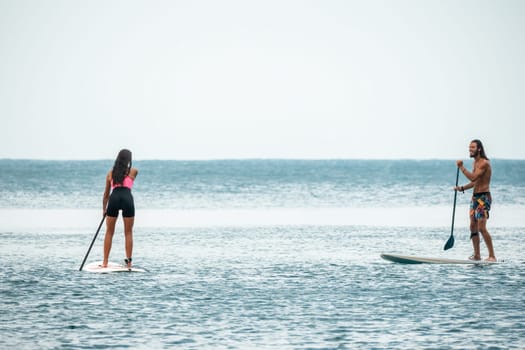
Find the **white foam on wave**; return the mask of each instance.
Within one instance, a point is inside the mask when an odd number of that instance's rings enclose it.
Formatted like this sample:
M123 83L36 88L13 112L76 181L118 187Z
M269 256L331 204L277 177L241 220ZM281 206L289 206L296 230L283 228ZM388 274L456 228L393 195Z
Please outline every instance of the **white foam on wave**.
M134 227L149 228L206 227L295 226L313 225L334 226L349 225L391 227L451 227L452 208L437 206L435 207L373 208L270 208L248 209L193 209L189 210L175 209L138 209ZM102 217L100 210L70 209L0 209L0 232L21 232L34 231L38 232L92 230L96 229ZM489 223L490 227L525 227L525 207L502 206L492 212ZM468 227L468 208L456 208L456 227ZM122 226L120 218L117 225Z

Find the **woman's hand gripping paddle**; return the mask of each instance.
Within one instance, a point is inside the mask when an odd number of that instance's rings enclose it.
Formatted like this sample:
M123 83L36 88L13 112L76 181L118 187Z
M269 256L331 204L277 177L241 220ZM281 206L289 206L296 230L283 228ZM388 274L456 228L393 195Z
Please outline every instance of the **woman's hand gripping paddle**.
M452 248L454 244L454 238L453 234L454 226L455 213L457 194L457 190L456 188L455 190L454 199L453 212L452 217L451 234L444 247L444 251ZM457 189L459 177L459 166L457 170L456 181L456 187Z

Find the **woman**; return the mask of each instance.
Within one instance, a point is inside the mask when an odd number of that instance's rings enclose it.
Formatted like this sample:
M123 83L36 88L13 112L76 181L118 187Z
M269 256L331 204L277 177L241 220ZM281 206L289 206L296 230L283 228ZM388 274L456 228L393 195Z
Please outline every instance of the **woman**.
M125 262L128 268L132 268L132 258L133 240L132 233L135 213L134 202L131 190L135 179L138 173L138 169L132 168L132 154L128 149L124 149L119 152L112 169L106 176L106 184L103 199L103 211L106 216L106 231L104 243L104 255L102 267L107 267L112 244L112 242L119 211L121 209L124 222L125 244L126 257Z

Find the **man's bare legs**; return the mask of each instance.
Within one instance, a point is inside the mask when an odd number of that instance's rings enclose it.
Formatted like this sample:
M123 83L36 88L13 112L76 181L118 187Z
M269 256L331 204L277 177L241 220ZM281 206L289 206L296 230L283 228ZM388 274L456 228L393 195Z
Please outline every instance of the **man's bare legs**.
M478 228L483 237L483 239L488 250L489 256L486 260L489 261L495 261L498 259L496 259L492 241L491 237L486 227L487 218L483 218L478 220ZM479 248L479 244L478 242L478 246Z
M472 257L473 260L481 260L480 247L480 238L478 232L482 235L488 250L489 256L486 260L489 261L496 261L494 250L491 237L486 227L487 218L482 218L477 220L473 217L471 217L470 226L471 234L473 234L471 237L474 253Z

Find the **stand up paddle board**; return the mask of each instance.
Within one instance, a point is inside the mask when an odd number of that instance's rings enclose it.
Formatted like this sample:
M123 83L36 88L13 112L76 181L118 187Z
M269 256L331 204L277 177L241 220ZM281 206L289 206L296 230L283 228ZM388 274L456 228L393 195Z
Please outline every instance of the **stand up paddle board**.
M408 256L393 254L386 254L384 253L380 255L384 259L395 263L410 264L462 264L479 265L496 264L500 262L499 260L495 262L482 260L471 260L467 259L463 260L459 259L435 258L423 257L412 256Z
M124 265L112 262L109 262L107 267L102 267L102 261L94 262L88 264L82 269L89 272L100 273L125 272L145 272L146 270L140 268L134 267L130 269Z

